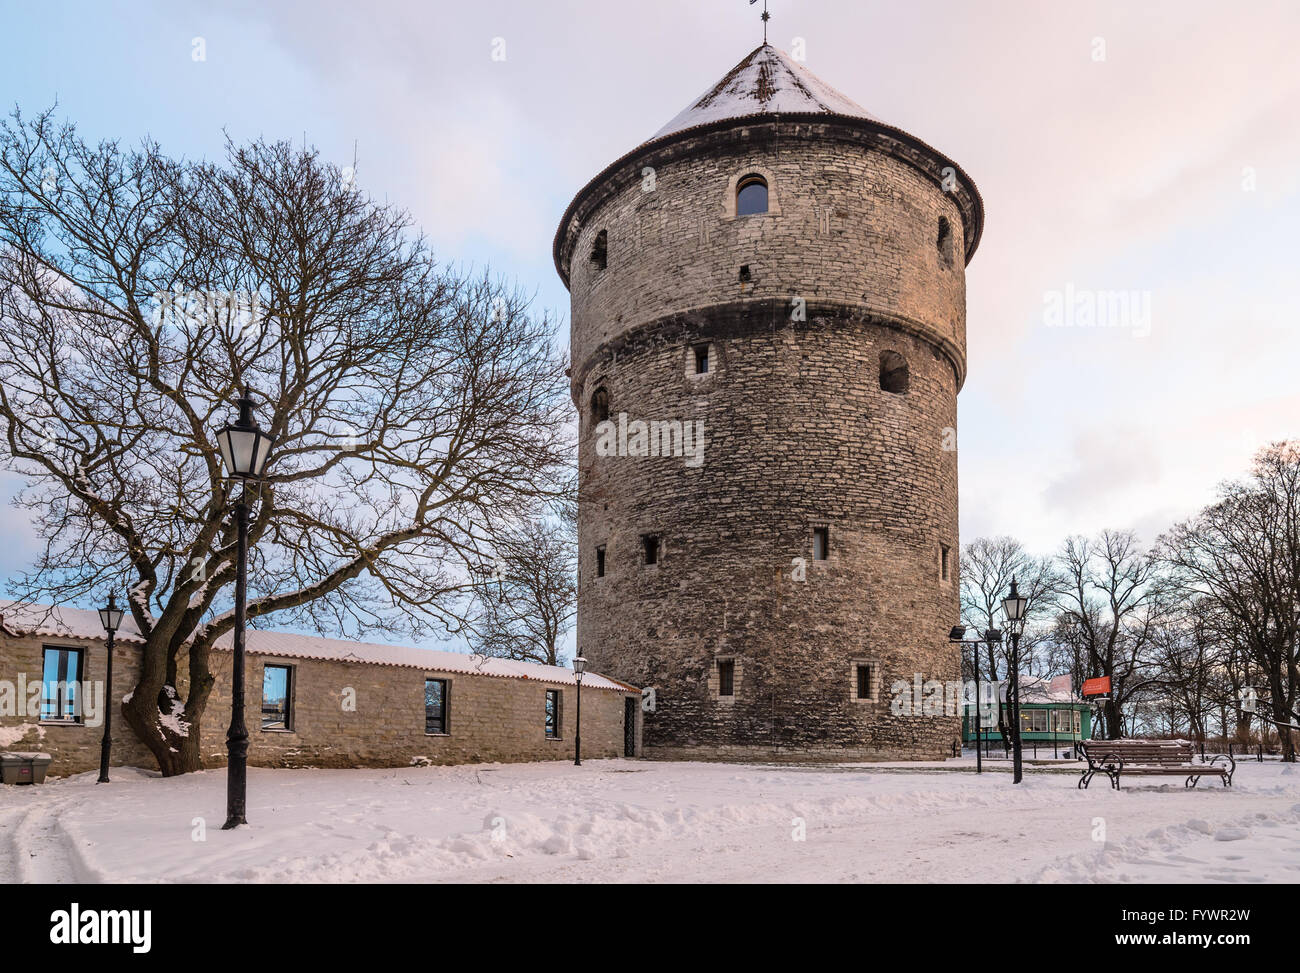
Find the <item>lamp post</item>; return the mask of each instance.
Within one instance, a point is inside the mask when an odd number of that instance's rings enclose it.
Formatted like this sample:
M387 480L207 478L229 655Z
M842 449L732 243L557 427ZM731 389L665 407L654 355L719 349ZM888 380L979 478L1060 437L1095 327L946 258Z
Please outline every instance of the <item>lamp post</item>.
M991 646L1002 644L1002 633L999 629L989 628L984 632L984 640L990 649L990 659L996 658ZM1000 695L998 691L996 677L993 681L994 699L1000 703Z
M227 818L222 830L245 824L248 735L244 717L246 605L249 506L247 498L247 487L262 477L274 438L260 429L253 418L249 388L245 386L238 401L239 411L238 420L217 430L216 437L227 476L237 481L234 488L236 492L235 510L237 537L231 720L227 735L228 764L227 777Z
M1020 712L1018 658L1020 639L1023 632L1027 599L1019 594L1016 580L1013 576L1009 595L1003 599L1003 608L1011 638L1012 650L1008 655L1009 671L1009 700L1012 720L1013 770L1013 783L1021 783L1023 778Z
M958 625L951 628L949 638L950 642L963 646L972 645L974 681L973 707L974 713L974 732L976 745L977 773L982 773L981 740L981 734L979 687L979 671L978 642L965 639L965 626Z
M965 639L966 627L961 625L952 627L949 638L952 643L971 646L974 663L973 671L975 676L974 709L977 774L982 773L982 727L978 648L985 643L992 645L1001 642L1001 631L991 628L985 631L982 639Z
M581 721L581 688L587 660L579 654L573 659L573 666L577 691L577 700L575 728L575 766L581 766L581 741L580 737Z
M111 751L111 725L113 690L112 685L114 641L115 631L120 627L123 611L116 605L114 593L110 592L107 605L99 610L100 619L107 636L106 680L104 726L101 748L100 772L97 783L110 783L109 766Z

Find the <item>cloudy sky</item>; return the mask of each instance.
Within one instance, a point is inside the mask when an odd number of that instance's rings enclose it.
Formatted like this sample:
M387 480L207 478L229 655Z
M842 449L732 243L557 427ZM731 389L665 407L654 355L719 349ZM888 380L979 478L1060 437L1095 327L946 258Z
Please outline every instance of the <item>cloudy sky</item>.
M1300 436L1300 336L1296 228L1300 223L1300 4L1293 2L950 0L906 4L847 0L772 0L771 42L787 51L801 37L810 69L878 117L906 129L958 160L980 187L987 209L986 235L968 271L970 376L960 398L961 534L1012 533L1044 553L1070 533L1133 526L1147 539L1212 498L1217 481L1244 472L1253 451L1270 439ZM494 269L517 279L567 323L567 296L550 263L551 234L568 200L593 173L652 134L761 40L757 9L742 0L385 2L234 2L218 14L195 2L34 3L1 1L0 95L30 112L56 101L87 137L156 138L175 155L217 156L226 136L306 139L342 166L357 160L358 179L371 193L409 207L445 259ZM33 540L14 510L2 512L1 578L30 559ZM1134 301L1119 327L1086 327L1078 312L1053 313L1099 297Z

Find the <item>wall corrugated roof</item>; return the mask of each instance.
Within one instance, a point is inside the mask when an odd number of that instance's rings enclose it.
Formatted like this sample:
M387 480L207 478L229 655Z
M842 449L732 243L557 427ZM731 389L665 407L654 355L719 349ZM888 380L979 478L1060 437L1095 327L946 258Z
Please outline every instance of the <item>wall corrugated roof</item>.
M247 633L246 651L261 655L343 662L353 662L502 678L528 679L571 686L576 682L572 670L564 667L479 656L463 653L364 642L250 628ZM67 607L0 602L0 625L11 634L61 638L104 639L97 611ZM588 670L583 679L583 687L626 692L637 688ZM142 643L143 639L128 613L115 637L119 641ZM228 633L216 640L215 648L230 652L234 638Z

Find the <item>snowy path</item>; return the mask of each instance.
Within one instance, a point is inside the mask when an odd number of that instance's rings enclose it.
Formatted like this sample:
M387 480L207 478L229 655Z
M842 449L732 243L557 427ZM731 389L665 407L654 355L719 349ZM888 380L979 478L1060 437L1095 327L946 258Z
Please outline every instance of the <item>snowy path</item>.
M114 772L114 783L96 789L93 773L36 787L0 789L0 881L565 881L899 881L1213 882L1300 881L1300 768L1242 762L1230 791L1207 780L1193 792L1157 779L1134 779L1118 794L1102 784L1080 793L1075 774L1033 769L1019 789L1000 771L981 776L926 766L803 768L609 760L574 767L567 763L341 771L252 769L249 786L249 828L222 833L225 775L221 770L168 780L125 769Z
M89 880L81 869L70 840L62 826L62 816L70 802L56 799L52 801L33 801L26 805L6 807L0 802L0 879L12 882L54 884Z

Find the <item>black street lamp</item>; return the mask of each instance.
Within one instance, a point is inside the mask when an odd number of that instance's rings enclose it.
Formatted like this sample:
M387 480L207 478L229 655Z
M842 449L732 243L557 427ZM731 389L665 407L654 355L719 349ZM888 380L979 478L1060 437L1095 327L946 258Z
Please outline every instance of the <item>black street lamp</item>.
M1008 656L1009 672L1009 683L1008 694L1012 723L1011 731L1013 748L1013 782L1019 784L1023 780L1019 688L1019 645L1024 626L1027 599L1019 594L1016 580L1013 576L1009 595L1003 599L1003 609L1011 639L1012 649Z
M231 720L227 735L228 762L227 781L227 818L222 830L245 824L248 735L244 717L246 602L249 507L246 489L262 477L274 437L260 430L252 416L252 400L246 385L238 401L239 416L236 422L217 431L216 436L227 476L237 480L235 508L237 532L237 547Z
M585 672L586 662L585 658L579 654L573 659L573 666L577 690L577 700L575 730L575 766L581 766L581 742L580 738L581 716L581 693L582 679Z
M114 641L115 632L120 626L124 612L116 605L114 593L110 592L107 605L99 610L100 619L107 636L106 686L104 708L104 729L101 746L100 774L97 783L110 783L109 766L111 751L111 719L113 707L113 690L112 685Z
M965 639L966 627L958 625L951 629L949 638L951 642L972 647L975 680L974 705L975 734L977 765L977 774L982 772L982 728L979 667L979 647L985 643L994 644L1001 642L1001 632L991 628L985 631L982 639Z
M978 642L965 639L966 626L957 625L950 630L949 641L962 646L970 645L974 646L972 652L974 664L974 692L973 697L974 723L974 733L976 745L977 773L982 773L982 761L980 748L982 731L979 707L980 700Z

